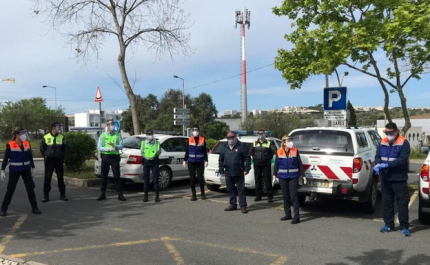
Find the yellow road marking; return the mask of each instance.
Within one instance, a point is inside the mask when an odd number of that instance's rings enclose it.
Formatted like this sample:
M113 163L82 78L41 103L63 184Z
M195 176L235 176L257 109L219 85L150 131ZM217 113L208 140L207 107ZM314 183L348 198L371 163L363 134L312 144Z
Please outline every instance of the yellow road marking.
M6 246L10 241L13 237L13 233L20 228L23 223L27 217L27 215L21 215L16 222L12 228L10 234L9 234L4 237L0 243L0 253L4 253L3 252Z
M111 247L114 247L129 246L148 243L161 241L160 237L155 239L141 240L135 241L121 242L108 244L100 245L92 245L84 247L67 248L63 249L48 251L30 252L26 253L22 253L10 255L8 255L12 257L19 258L29 256L45 255L48 254L57 253L70 252L87 250L100 249Z
M131 232L129 230L121 228L110 228L111 231L119 232L123 233L121 232Z
M410 209L410 207L411 207L413 203L416 199L418 195L418 191L416 190L413 194L410 199L410 201L408 205L408 209ZM398 216L398 213L396 213L395 218L395 222L397 225L400 224Z
M185 263L185 262L178 251L176 249L169 241L171 241L172 240L168 237L165 237L161 239L164 243L164 244L168 250L175 262L179 265L184 265Z
M283 256L279 256L279 258L275 261L272 263L270 264L273 265L280 265L284 264L287 260L287 257L282 255Z

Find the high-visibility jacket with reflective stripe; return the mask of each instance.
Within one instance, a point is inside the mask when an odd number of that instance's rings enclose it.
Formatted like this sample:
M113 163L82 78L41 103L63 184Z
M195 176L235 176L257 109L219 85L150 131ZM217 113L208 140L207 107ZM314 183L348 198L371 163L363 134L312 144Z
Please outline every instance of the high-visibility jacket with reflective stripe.
M112 135L107 132L106 132L102 134L102 147L109 148L113 146L110 144L118 145L119 143L119 134L117 133L112 134ZM103 151L100 153L107 155L118 155L120 154L118 150L113 150L115 151Z
M63 158L64 156L64 152L62 151L62 147L64 139L64 136L61 134L53 135L49 133L44 136L44 138L46 145L46 150L44 154L42 154L46 157L53 158Z
M205 148L204 144L205 140L204 138L199 136L198 141L197 143L194 138L195 137L190 137L189 140L188 161L191 162L204 162L204 155L206 151Z
M410 152L409 146L405 137L399 135L395 141L391 145L387 137L381 140L379 147L379 153L380 161L376 162L391 164L389 168L381 169L380 174L382 180L399 181L403 181L408 179L408 163L405 159L404 163L394 166L392 161L398 160L402 153L402 152L406 153ZM398 164L398 161L394 164ZM402 155L405 157L405 154Z
M260 165L263 164L270 164L273 157L273 153L270 148L271 148L271 144L270 142L266 140L265 142L261 143L259 141L255 141L253 144L253 158L254 164Z
M23 141L22 143L23 151L21 148L14 139L8 143L11 151L9 163L10 163L9 170L12 171L18 172L26 170L31 170L31 158L32 156L30 143L27 141Z
M150 144L149 143L147 140L141 142L141 154L144 159L148 160L152 160L156 157L159 156L161 150L160 149L160 144L158 140L154 140L154 142Z
M278 161L279 167L278 174L278 178L283 179L292 178L290 179L298 178L300 174L299 169L299 164L297 160L297 155L298 153L296 148L291 148L290 147L288 156L283 148L279 148L277 152Z
M390 146L390 144L387 137L381 140L380 147L380 153L381 161L382 163L386 163L390 161L393 161L399 157L402 146L406 139L402 136L398 136L394 143Z

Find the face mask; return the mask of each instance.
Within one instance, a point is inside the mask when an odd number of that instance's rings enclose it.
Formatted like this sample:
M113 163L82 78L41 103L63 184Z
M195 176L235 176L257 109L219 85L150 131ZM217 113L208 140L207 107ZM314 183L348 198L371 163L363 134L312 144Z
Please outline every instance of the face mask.
M22 141L26 141L27 139L27 135L23 134L24 135L19 135L19 137L21 140Z
M259 135L258 138L260 140L264 140L265 139L264 135Z
M148 135L147 138L147 139L150 143L153 139L153 135Z
M228 144L230 145L234 145L236 143L236 139L234 138L232 139L228 139Z
M199 136L199 131L193 131L193 136L195 137Z
M115 131L116 127L113 125L111 125L110 128L111 131Z
M395 140L395 136L394 135L391 135L387 136L387 138L389 142L393 142Z
M287 142L286 144L287 148L290 148L288 149L293 148L293 142Z
M56 133L62 133L61 127L59 126L57 126L56 129Z

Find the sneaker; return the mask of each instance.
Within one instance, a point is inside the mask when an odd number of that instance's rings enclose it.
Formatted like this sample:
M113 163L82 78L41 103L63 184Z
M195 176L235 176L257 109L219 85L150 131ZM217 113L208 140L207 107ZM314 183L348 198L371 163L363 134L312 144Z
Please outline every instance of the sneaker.
M402 232L403 236L408 237L412 236L411 235L410 231L406 228L404 228L403 230L402 228Z
M380 232L383 233L387 233L391 231L392 229L392 228L386 225L380 229Z
M32 213L35 214L41 214L41 212L38 208L34 208L33 210L32 208Z

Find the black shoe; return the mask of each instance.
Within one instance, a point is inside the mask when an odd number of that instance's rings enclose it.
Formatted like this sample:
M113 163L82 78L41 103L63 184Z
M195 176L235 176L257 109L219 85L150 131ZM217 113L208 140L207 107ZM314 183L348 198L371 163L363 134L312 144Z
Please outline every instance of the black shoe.
M241 211L243 214L247 214L248 212L247 208L246 207L242 207L241 210Z
M106 196L105 193L103 193L97 198L97 202L98 201L106 200Z
M230 211L237 210L237 206L235 206L229 205L228 207L223 210L226 211Z
M285 216L279 219L282 221L290 220L293 218L290 216L286 216L288 215Z
M45 196L42 201L44 203L49 202L49 197L47 197Z
M300 223L300 219L295 219L291 221L291 224L296 224Z
M62 194L61 196L60 194L60 200L64 201L68 201L68 197L67 199L66 195Z
M123 195L121 191L119 194L118 192L118 200L122 201L126 201L126 199Z
M145 193L143 198L143 202L148 202L149 201L148 198L148 193Z
M155 201L156 202L160 202L159 193L160 192L156 192Z
M3 211L3 209L0 213L1 218L2 217L7 216L7 211Z
M255 196L254 201L261 201L261 197L256 197Z
M192 201L196 201L197 199L196 195L192 195L191 200Z
M273 202L273 198L272 197L268 197L268 203L272 203Z
M32 213L35 214L41 214L41 212L38 208L34 208L33 210L32 208Z
M201 195L201 199L204 200L208 199L207 198L205 194L203 192Z

